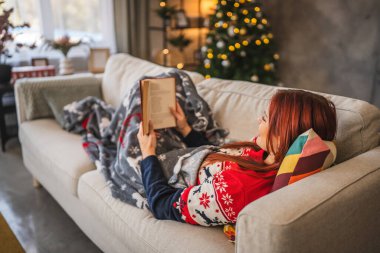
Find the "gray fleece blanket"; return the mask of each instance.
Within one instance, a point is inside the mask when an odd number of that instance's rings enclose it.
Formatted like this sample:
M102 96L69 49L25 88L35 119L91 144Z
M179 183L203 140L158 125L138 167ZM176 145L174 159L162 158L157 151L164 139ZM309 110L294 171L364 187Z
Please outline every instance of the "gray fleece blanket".
M141 119L141 106L139 83L138 80L127 95L125 95L120 106L116 110L97 98L91 97L72 103L64 107L64 128L68 131L82 135L83 141L83 146L90 158L95 164L97 169L104 175L113 197L140 208L149 208L141 178L140 165L142 158L137 136ZM219 127L213 118L212 113L207 103L199 96L193 83L189 76L184 72L176 70L155 77L176 77L176 96L187 117L189 123L195 131L204 133L206 137L214 146L203 146L195 148L187 148L177 131L173 128L157 130L159 134L156 151L164 173L170 185L177 188L182 188L195 184L198 170L205 156L218 150L217 146L223 144L228 131ZM141 78L155 78L152 76L146 76Z

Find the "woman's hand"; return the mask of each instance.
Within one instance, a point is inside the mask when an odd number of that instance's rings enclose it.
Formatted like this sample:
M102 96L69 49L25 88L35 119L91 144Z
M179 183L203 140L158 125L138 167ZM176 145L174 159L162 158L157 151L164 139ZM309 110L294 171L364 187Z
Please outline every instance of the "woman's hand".
M177 101L176 103L176 109L175 109L171 107L170 109L173 116L175 117L176 121L176 130L178 131L185 137L190 133L192 129L191 128L187 121L186 117L181 107Z
M156 146L156 134L153 129L153 125L151 121L149 123L149 131L148 135L145 135L143 134L142 123L140 123L139 131L137 135L137 136L142 154L142 158L144 159L149 156L152 155L156 155L156 150L155 152Z

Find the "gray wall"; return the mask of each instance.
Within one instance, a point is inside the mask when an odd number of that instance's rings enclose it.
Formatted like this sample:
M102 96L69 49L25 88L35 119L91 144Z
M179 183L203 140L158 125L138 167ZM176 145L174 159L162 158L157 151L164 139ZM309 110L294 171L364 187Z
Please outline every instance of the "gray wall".
M294 87L352 97L371 102L380 108L380 0L272 0L264 2L264 9L270 16L275 37L278 44L281 57L279 74L284 86Z

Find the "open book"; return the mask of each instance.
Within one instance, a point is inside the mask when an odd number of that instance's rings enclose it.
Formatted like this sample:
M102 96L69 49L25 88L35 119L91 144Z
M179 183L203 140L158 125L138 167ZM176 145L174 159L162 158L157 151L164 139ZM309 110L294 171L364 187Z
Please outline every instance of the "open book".
M141 104L143 133L144 135L149 133L149 120L151 120L153 124L154 129L159 129L164 128L175 127L176 125L175 117L171 114L170 107L176 108L175 78L157 78L153 79L144 79L140 81Z

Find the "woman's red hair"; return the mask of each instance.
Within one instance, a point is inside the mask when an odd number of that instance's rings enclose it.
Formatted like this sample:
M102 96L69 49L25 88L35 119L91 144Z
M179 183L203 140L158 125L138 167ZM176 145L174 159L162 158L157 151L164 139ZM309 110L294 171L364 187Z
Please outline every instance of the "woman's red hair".
M258 171L265 171L278 168L291 145L299 135L305 132L311 128L324 140L332 141L335 138L337 126L336 113L335 105L330 101L324 97L313 93L301 90L279 90L272 98L269 105L268 132L268 136L266 145L270 152L274 153L275 163L271 165L260 164L248 158L217 153L211 154L205 159L205 163L212 163L218 161L230 161L238 163L243 169L248 169ZM250 147L256 150L261 148L252 142L238 142L236 143L226 144L221 148L239 148ZM273 146L277 138L278 147ZM276 150L276 152L271 151Z

